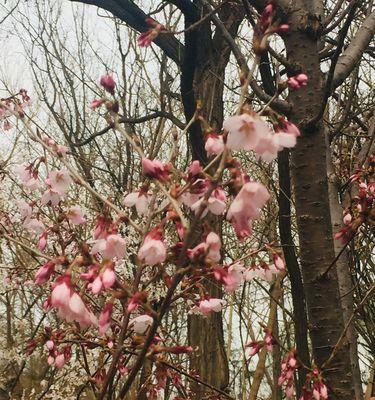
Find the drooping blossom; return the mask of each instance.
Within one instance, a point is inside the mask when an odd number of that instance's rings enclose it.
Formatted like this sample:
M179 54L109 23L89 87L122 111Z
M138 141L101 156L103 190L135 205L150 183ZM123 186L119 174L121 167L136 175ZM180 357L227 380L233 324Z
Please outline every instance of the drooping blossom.
M57 279L53 287L51 295L51 306L57 308L59 317L66 319L69 322L75 321L80 324L82 328L97 324L95 316L87 308L79 294L74 291L71 284L70 277L65 275Z
M224 190L220 188L216 188L211 194L207 201L207 207L201 213L201 218L207 215L208 210L215 215L222 215L226 208L226 194ZM191 209L195 212L196 216L201 209L202 204L205 199L201 198L192 205Z
M35 190L39 188L41 184L41 182L37 179L38 177L37 171L33 170L32 171L32 166L25 163L24 164L16 165L13 169L13 171L18 177L26 188L30 189L31 191Z
M29 203L22 199L16 201L19 211L19 212L22 218L30 218L32 214L32 208Z
M237 290L241 285L244 279L244 275L243 275L245 268L244 268L242 263L241 262L237 262L229 266L227 273L223 278L224 286L226 292L231 293Z
M191 260L199 260L204 256L204 262L210 264L217 263L220 261L221 257L220 251L221 247L221 241L219 236L215 232L210 232L207 236L204 242L201 243L192 249L188 249L188 255Z
M295 388L294 375L296 370L298 366L295 350L292 350L288 353L287 353L283 359L281 366L281 374L277 381L279 386L285 385L285 393L288 398L294 397Z
M100 253L103 258L110 259L116 257L120 259L124 257L126 253L126 243L124 239L120 235L116 234L111 234L105 238L96 240L92 248L91 253L95 255L95 254Z
M244 185L233 201L228 210L227 215L227 220L231 222L239 239L242 240L246 237L251 235L252 231L252 220L260 218L260 210L268 200L270 196L266 188L261 184L257 182L249 182Z
M90 108L94 110L99 107L103 104L104 104L105 100L103 99L96 99L92 101L90 105Z
M247 269L244 273L244 278L246 281L250 281L254 278L259 278L268 282L272 282L274 275L280 274L280 272L279 268L278 270L275 265L270 265L264 262L261 262L259 266L253 266Z
M352 215L350 213L346 213L343 218L343 221L345 225L349 225L352 221Z
M45 230L39 238L38 243L38 248L41 252L42 251L46 248L47 244L48 232L46 231Z
M42 221L39 220L34 218L30 218L32 219L27 219L24 223L25 228L34 233L37 235L38 235L42 234L45 230L45 227Z
M203 315L208 315L211 311L215 312L219 312L225 307L226 303L226 301L222 299L216 298L211 298L209 299L201 300L197 308Z
M100 85L108 92L113 95L115 90L116 84L116 83L111 75L102 75L100 79Z
M149 201L147 193L147 188L142 188L138 191L136 191L128 194L124 199L124 205L127 207L131 207L135 206L138 215L141 216L147 215L149 212Z
M113 304L112 302L108 302L103 309L99 317L98 323L99 325L99 330L100 334L104 335L109 328L111 323L111 317L113 309Z
M61 197L61 195L57 192L49 188L43 194L41 199L41 203L42 205L46 205L50 204L55 207L56 206L59 204Z
M276 132L285 132L294 135L295 137L299 137L301 134L299 129L296 125L289 121L287 121L284 117L280 117L282 118L279 118L278 123L275 128Z
M200 160L194 160L190 165L188 168L187 175L187 179L190 180L191 180L196 177L200 174L202 173L203 169L199 161Z
M41 266L38 270L35 275L35 283L39 285L42 284L48 280L53 272L55 267L55 263L51 261L49 261Z
M170 164L165 164L162 162L158 160L151 160L147 158L142 158L142 162L143 174L148 177L151 178L156 179L163 182L163 181L167 181L169 178L169 173L171 168Z
M162 233L159 228L154 228L147 234L145 238L143 243L138 252L138 258L143 262L148 265L152 266L157 264L162 263L166 260L167 250L163 240L162 239Z
M77 205L75 206L70 207L66 214L67 217L73 224L78 225L84 225L86 222L86 218L85 220L84 214L80 206Z
M49 174L49 178L48 176L47 182L50 186L52 190L62 196L64 196L67 192L69 187L72 182L72 179L69 173L66 169L63 169L59 170L52 170Z
M301 73L299 74L288 78L287 83L290 88L295 90L299 89L304 86L306 86L308 81L308 78L306 74Z
M134 318L129 322L129 326L132 328L135 333L143 335L152 324L154 319L150 316L145 314Z
M224 121L223 128L228 131L227 144L228 148L232 150L253 150L259 142L260 138L269 136L271 133L270 129L262 119L245 113L246 114L236 115L228 118Z
M285 148L290 148L295 146L296 142L296 135L293 129L293 133L287 132L282 132L272 133L267 124L266 124L260 117L250 115L245 113L245 114L230 117L224 122L223 127L228 131L227 146L232 150L254 150L258 157L269 163L276 158L278 152ZM286 127L292 129L289 125Z
M114 271L114 263L111 263L106 266L105 271L98 274L98 266L95 265L91 267L87 273L81 274L81 278L91 281L88 285L88 288L92 290L93 294L98 294L104 290L110 289L115 283L116 279L116 275Z
M207 153L208 157L214 154L219 154L223 151L224 147L224 144L222 135L220 135L213 133L209 133L207 136L205 144L205 149Z
M151 26L151 28L146 31L141 33L137 39L137 42L140 47L147 47L151 45L151 44L158 36L162 31L165 31L165 27L154 20L150 18L146 19L147 24Z

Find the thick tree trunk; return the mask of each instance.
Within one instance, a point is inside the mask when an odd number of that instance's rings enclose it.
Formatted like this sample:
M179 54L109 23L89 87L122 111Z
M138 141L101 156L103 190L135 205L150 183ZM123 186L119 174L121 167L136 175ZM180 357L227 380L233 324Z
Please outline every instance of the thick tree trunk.
M299 8L290 14L290 31L285 37L288 59L310 77L308 86L297 91L291 91L289 98L293 106L291 118L301 128L302 134L292 154L292 172L296 203L296 210L300 249L301 267L307 303L314 359L317 365L321 366L329 357L344 328L336 271L333 267L329 273L321 277L330 266L335 257L332 235L326 165L326 147L322 119L313 124L307 123L319 114L323 100L322 79L318 50L319 36L319 16L306 13L305 9ZM353 400L354 393L348 345L344 344L325 371L324 375L333 391L333 395L341 400Z

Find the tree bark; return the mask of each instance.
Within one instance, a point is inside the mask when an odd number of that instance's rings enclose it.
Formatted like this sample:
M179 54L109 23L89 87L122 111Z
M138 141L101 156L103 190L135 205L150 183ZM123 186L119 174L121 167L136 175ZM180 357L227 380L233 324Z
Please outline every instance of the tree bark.
M332 235L326 165L326 147L322 119L313 124L308 123L319 115L322 102L324 98L319 56L319 33L321 29L319 16L315 13L307 13L304 7L296 7L289 16L290 30L285 39L288 61L299 67L309 78L308 86L296 91L290 91L289 99L293 106L290 118L300 127L302 135L292 153L292 173L296 203L296 210L300 249L301 267L307 303L314 359L319 368L328 359L344 328L339 293L336 270L332 269L325 276L321 277L330 266L335 257ZM324 373L329 386L334 388L333 396L342 400L353 400L354 393L348 345L344 344Z

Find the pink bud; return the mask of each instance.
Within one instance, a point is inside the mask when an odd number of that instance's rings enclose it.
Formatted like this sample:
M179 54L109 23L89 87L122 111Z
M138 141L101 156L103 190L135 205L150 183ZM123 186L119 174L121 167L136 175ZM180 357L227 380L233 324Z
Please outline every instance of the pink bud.
M113 270L114 269L108 268L107 267L103 274L102 278L102 282L105 289L108 289L113 286L116 280L116 276Z
M95 109L99 107L104 103L104 99L96 99L92 101L90 105L90 108L94 110Z
M282 24L278 27L277 32L281 33L285 33L289 31L290 27L288 24Z
M114 93L115 88L116 84L112 76L108 75L101 76L100 83L106 91L113 95Z
M46 343L46 347L48 350L52 350L54 347L54 342L52 340L48 340Z
M55 362L55 364L58 369L59 367L59 369L63 367L65 363L65 359L64 354L60 354L56 357Z
M48 365L53 365L55 361L54 357L50 356L49 356L47 360Z

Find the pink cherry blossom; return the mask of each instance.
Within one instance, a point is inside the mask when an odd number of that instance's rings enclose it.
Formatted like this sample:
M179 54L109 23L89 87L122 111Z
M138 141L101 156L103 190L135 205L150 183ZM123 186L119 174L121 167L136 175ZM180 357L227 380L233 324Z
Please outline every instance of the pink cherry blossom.
M64 354L59 354L55 359L55 364L57 368L61 369L65 364L65 358Z
M41 252L42 251L46 248L47 244L47 240L48 234L46 231L40 236L38 243L38 248Z
M111 288L114 284L116 280L116 276L114 271L112 267L107 267L103 273L102 278L102 282L105 289L107 289Z
M169 164L165 164L158 160L151 160L147 158L142 158L142 166L144 175L150 178L153 178L162 181L167 181L169 178L169 174L171 167Z
M210 264L219 262L221 258L221 252L220 254L221 245L221 241L219 236L215 232L210 232L207 236L204 242L201 243L192 249L188 249L188 255L191 260L197 260L204 256L205 262Z
M202 173L203 170L199 160L194 160L191 164L188 169L188 179L191 179L196 176Z
M52 340L48 340L45 345L47 346L45 347L49 350L53 350L54 346L55 346L53 341Z
M32 214L32 208L29 203L22 199L16 201L16 203L19 209L19 214L20 212L21 217L26 218L30 218Z
M141 33L137 39L137 42L140 47L147 47L151 45L151 44L158 36L162 31L165 31L165 27L157 22L151 18L147 18L146 22L152 27L150 29L146 31Z
M233 292L239 288L242 283L244 279L244 274L245 268L244 268L242 263L241 262L237 262L233 264L228 268L228 273L223 277L223 281L225 286L225 290L229 293Z
M224 121L223 128L228 131L227 144L228 148L232 150L254 150L261 138L271 135L271 132L266 123L257 117L251 116L248 114L243 114L230 117Z
M109 328L111 323L111 317L113 309L113 304L112 302L108 302L102 311L99 317L98 323L99 325L99 330L100 334L104 335Z
M149 211L149 200L147 194L147 190L142 190L141 188L141 190L130 193L124 198L124 205L127 207L131 207L135 206L138 214L140 216L148 215Z
M104 288L104 286L100 275L98 275L91 284L88 285L89 288L91 288L93 294L99 294Z
M208 211L215 215L222 215L226 208L226 194L224 190L220 188L218 188L213 191L208 199L207 203L207 207L205 208L201 214L201 218L205 217ZM202 204L204 200L202 198L191 205L191 209L197 214L201 209Z
M82 209L81 210L80 206L77 205L75 206L70 207L66 214L67 217L73 224L78 225L84 225L86 222Z
M56 265L52 262L47 262L47 263L41 266L38 270L35 275L35 283L38 285L45 283L50 277L54 270L55 266Z
M72 182L72 178L71 178L69 173L66 169L63 169L59 170L52 170L49 175L49 179L48 181L50 185L52 190L62 196L64 196L67 192L69 187Z
M290 88L296 90L301 88L302 87L307 85L308 79L307 75L306 75L302 73L295 76L288 78L287 83Z
M116 257L120 259L124 257L126 253L126 242L122 237L117 234L112 234L103 239L99 239L95 241L91 251L94 255L100 252L103 258L110 259Z
M198 308L202 314L207 315L212 311L216 312L220 312L226 304L226 301L222 299L215 298L211 298L209 299L200 301L199 304Z
M31 167L31 166L24 163L25 164L16 165L13 169L13 171L18 177L21 181L25 187L32 191L33 191L39 188L41 184L39 180L38 182L37 176L37 172L32 172Z
M57 192L51 189L47 189L44 193L41 199L41 204L45 205L50 204L53 206L57 206L59 204L61 197L61 195Z
M208 157L214 154L219 154L223 151L224 147L223 137L221 135L213 134L215 133L211 133L207 135L207 138L205 144L205 149L207 153Z
M251 235L252 229L251 221L260 217L260 210L268 200L270 196L266 188L262 184L255 182L249 182L244 185L230 206L227 213L227 220L231 222L239 239L242 240L246 237Z
M146 236L143 244L140 248L138 252L138 256L141 261L148 265L152 266L156 264L163 263L166 259L167 254L167 250L165 245L162 239L162 234L158 228L155 228L149 232Z
M348 213L344 215L343 220L343 221L345 225L349 225L352 221L352 217L350 213Z
M41 221L37 219L33 218L25 221L24 224L25 228L26 228L30 231L38 235L42 234L44 232L45 228L45 227L42 221Z
M137 317L136 317L129 322L129 326L132 327L133 331L136 333L143 335L152 324L154 319L150 316L145 314Z
M92 101L90 105L90 108L94 110L95 109L101 106L105 101L104 99L96 99Z
M113 95L115 90L116 84L116 83L111 75L102 75L100 79L100 85L108 92Z

